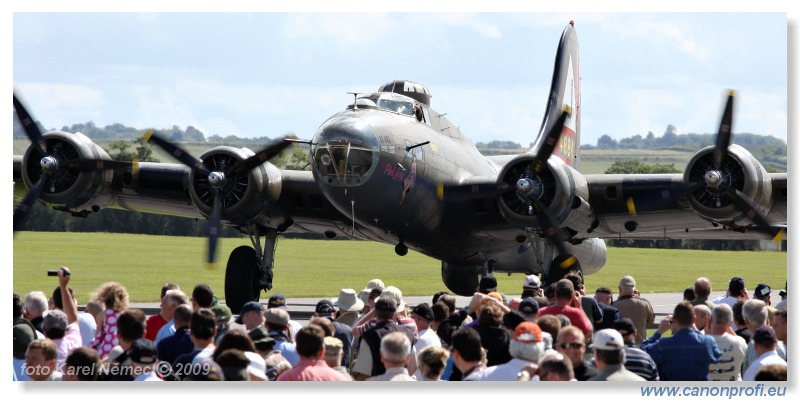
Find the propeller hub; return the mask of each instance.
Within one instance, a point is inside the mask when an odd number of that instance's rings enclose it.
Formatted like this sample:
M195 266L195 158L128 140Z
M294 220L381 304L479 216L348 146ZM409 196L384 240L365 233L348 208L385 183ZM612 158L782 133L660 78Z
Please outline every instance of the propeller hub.
M225 173L215 171L208 174L208 181L212 188L219 189L225 185L226 182Z
M710 170L705 173L704 178L705 181L708 186L716 189L719 188L723 181L723 178L721 172L716 170Z
M40 160L40 165L43 171L48 174L54 174L58 169L58 162L56 158L51 156L46 156Z
M522 178L517 181L516 185L517 191L520 195L527 196L533 192L533 184L531 180L527 178Z

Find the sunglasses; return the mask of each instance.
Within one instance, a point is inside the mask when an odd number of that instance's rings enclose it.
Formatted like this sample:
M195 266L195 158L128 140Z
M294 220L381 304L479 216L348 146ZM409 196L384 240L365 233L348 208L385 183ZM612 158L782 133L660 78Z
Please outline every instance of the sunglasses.
M579 349L585 346L584 345L583 343L561 343L557 346L564 350L573 349Z

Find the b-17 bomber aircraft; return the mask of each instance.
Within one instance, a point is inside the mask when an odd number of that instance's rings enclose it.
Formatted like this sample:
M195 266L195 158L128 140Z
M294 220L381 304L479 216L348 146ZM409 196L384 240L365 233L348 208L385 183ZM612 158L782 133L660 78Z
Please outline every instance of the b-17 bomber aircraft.
M607 261L606 239L730 239L781 238L787 227L787 174L771 174L744 148L731 143L734 93L728 96L715 145L700 150L691 158L683 174L585 175L580 173L581 90L578 39L571 21L561 35L544 119L531 149L520 155L484 156L446 115L433 110L428 87L408 80L392 80L371 94L353 93L353 102L324 121L310 140L280 140L260 151L224 146L209 149L196 158L152 131L145 137L175 157L181 163L118 162L83 134L53 131L42 134L23 105L14 97L15 110L32 143L23 156L14 156L14 179L20 192L30 189L14 214L14 231L22 228L25 213L36 200L73 215L89 216L105 207L209 219L208 263L213 264L220 225L229 225L250 236L253 246L236 247L228 259L225 277L225 300L234 312L272 286L276 238L283 233L317 233L330 238L347 237L393 244L400 257L412 249L441 261L441 277L447 288L460 295L470 295L478 289L479 279L497 273L540 273L545 284L555 282L572 269L586 275L599 271ZM310 171L280 170L268 161L295 141L310 144Z

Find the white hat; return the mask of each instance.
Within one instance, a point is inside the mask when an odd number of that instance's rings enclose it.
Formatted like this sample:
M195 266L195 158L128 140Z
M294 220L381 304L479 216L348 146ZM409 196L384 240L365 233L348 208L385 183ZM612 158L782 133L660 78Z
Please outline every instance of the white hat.
M617 330L608 328L598 331L594 336L592 346L595 350L622 350L625 346L622 336Z
M357 311L361 310L364 306L364 302L356 296L356 292L352 289L342 289L339 293L338 299L334 303L337 307L343 311Z
M537 289L541 288L541 282L539 278L539 277L534 274L533 274L526 276L523 281L523 288L532 289Z
M382 280L378 279L373 279L368 282L365 288L358 293L358 297L366 304L368 303L369 295L374 288L379 288L383 289L385 286Z
M395 301L397 305L397 312L401 312L401 311L405 310L406 305L402 299L402 292L398 288L393 286L389 286L384 289L380 295L379 299L382 298L389 298Z
M263 380L267 380L266 371L266 364L264 359L258 354L254 352L247 351L243 354L251 361L247 368L248 375L249 374L259 378Z

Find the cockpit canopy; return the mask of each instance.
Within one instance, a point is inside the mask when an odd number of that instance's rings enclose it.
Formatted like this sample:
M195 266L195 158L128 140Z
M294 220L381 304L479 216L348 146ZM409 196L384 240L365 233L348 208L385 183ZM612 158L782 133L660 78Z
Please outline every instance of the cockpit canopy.
M375 93L368 96L358 98L356 101L356 105L357 109L378 109L389 112L413 117L415 114L414 100L402 95L391 93ZM351 105L348 109L353 107Z
M431 95L427 88L424 85L405 80L395 80L381 86L378 90L380 92L389 92L404 95L409 97L429 107L430 107L430 103Z

